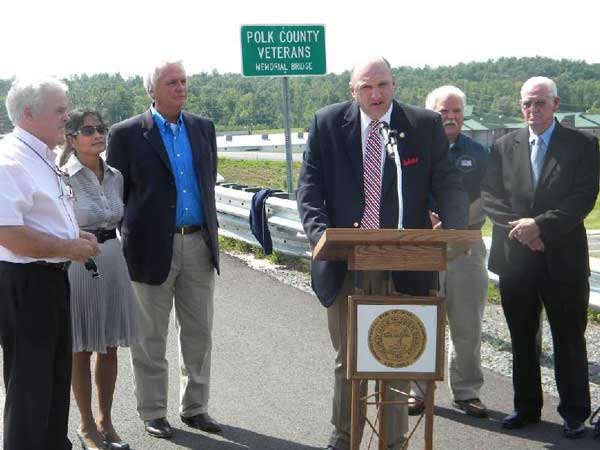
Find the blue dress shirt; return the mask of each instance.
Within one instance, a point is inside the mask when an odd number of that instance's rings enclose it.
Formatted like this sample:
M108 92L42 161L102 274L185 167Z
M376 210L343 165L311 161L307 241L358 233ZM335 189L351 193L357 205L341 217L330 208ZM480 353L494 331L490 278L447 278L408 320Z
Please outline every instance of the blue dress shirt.
M155 123L158 128L172 168L177 193L176 214L176 227L199 225L204 224L200 186L197 180L196 172L193 162L191 147L181 112L175 124L168 122L151 104L151 110Z

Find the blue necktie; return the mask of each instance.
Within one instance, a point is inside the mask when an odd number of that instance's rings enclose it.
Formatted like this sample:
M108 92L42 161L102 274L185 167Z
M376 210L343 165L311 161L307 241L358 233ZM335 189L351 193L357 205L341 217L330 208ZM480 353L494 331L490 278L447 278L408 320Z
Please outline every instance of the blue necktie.
M546 150L543 139L540 137L531 140L531 153L530 157L533 176L533 182L534 188L537 186L542 169Z

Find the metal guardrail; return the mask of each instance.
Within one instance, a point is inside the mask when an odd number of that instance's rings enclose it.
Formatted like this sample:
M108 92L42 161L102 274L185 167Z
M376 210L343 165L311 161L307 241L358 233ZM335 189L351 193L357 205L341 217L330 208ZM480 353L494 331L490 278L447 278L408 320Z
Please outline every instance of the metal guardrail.
M277 191L266 200L266 212L274 250L280 253L295 256L310 257L311 255L307 239L300 222L295 200L288 200L288 194L281 191ZM216 186L215 191L217 214L219 222L219 234L259 247L261 246L250 230L249 217L252 197L260 188L230 183L224 183ZM590 307L595 310L600 311L600 272L592 270L590 281ZM490 281L498 283L498 275L488 271ZM489 250L491 241L490 237L484 237L485 246Z
M288 199L288 194L277 190L266 201L266 210L269 228L273 244L273 249L280 253L294 256L311 257L308 241L301 225L295 201ZM225 183L216 186L215 191L217 214L219 222L219 233L224 236L236 239L256 246L260 245L250 230L249 217L252 195L261 188Z

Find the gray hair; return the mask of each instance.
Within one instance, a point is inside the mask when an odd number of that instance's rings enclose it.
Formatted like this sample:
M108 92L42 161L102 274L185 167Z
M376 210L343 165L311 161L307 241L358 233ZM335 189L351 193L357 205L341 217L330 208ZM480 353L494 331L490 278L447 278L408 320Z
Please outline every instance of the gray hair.
M434 110L438 102L451 96L457 97L461 100L463 111L466 104L466 96L464 92L457 87L450 85L446 85L435 89L428 94L426 100L425 105L426 109Z
M9 118L14 125L18 125L22 120L25 109L29 107L35 112L39 111L42 105L43 99L43 94L49 91L59 91L66 93L68 89L67 85L56 78L50 77L40 77L38 78L18 78L14 80L7 95L5 103Z
M522 99L524 94L536 86L541 85L546 86L552 98L558 97L557 88L555 82L551 79L546 77L540 76L535 76L537 77L532 77L525 81L521 88L520 93Z
M143 83L147 93L152 89L154 89L158 81L160 70L166 66L173 64L178 65L185 73L185 68L182 60L161 60L143 76Z

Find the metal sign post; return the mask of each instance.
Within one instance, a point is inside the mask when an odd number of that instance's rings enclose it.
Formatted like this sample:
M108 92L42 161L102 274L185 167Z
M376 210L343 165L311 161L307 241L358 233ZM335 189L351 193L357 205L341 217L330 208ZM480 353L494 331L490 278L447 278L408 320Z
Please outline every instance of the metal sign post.
M293 169L292 164L293 160L292 149L290 123L290 113L289 90L289 80L287 76L282 78L283 98L284 126L285 143L286 153L286 181L288 194L290 199L295 199L293 180Z
M290 117L289 86L289 76L322 75L326 73L325 43L325 30L323 25L242 25L241 30L242 62L242 74L247 77L260 76L282 77L284 128L286 151L286 182L289 195L292 200L294 193L292 163L292 151Z

